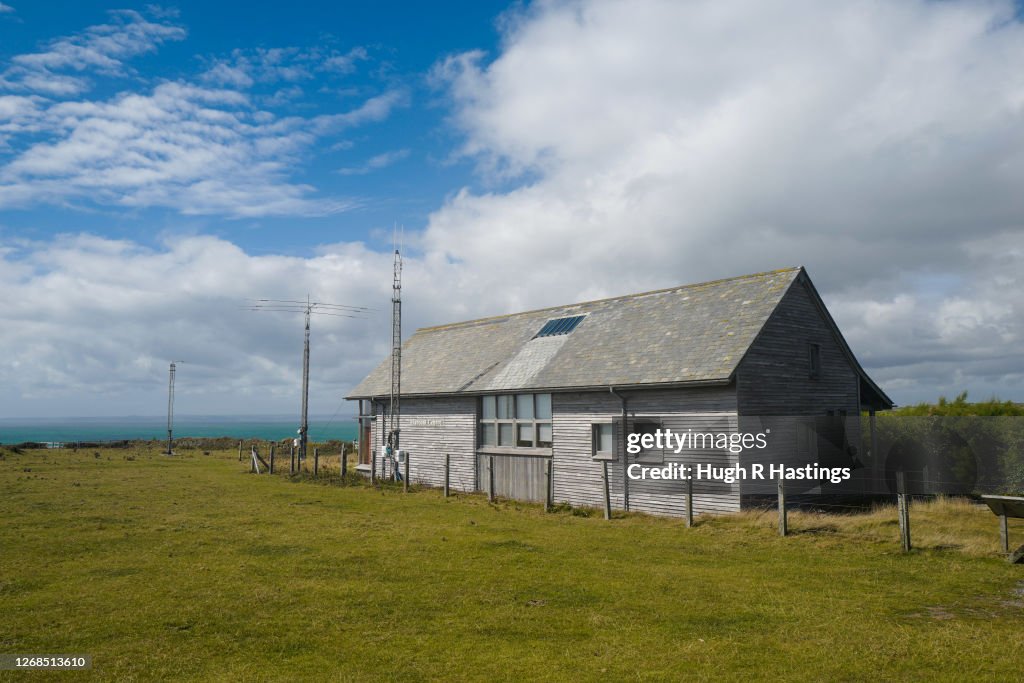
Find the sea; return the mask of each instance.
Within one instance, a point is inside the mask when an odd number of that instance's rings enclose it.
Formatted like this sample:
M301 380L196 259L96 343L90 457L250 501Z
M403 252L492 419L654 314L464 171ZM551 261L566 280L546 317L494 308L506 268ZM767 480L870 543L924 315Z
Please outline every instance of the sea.
M167 416L138 417L0 418L0 444L15 444L27 442L66 443L81 441L99 442L106 441L167 439ZM241 439L278 440L295 437L299 424L299 416L199 416L181 415L174 418L173 433L175 438L198 437L229 437ZM314 442L333 440L354 440L357 435L357 423L353 416L317 417L309 418L309 439Z

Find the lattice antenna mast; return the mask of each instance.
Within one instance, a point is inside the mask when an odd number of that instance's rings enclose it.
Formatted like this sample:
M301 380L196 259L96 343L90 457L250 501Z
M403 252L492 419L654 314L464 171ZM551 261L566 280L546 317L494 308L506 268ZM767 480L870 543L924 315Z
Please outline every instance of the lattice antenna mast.
M402 259L399 246L396 240L394 253L392 327L392 376L390 400L388 440L392 448L392 452L396 454L399 447L400 421L401 356L401 285Z
M167 431L168 437L167 450L166 455L173 455L173 427L175 382L176 372L176 364L184 361L171 361L169 369L168 402L167 421Z

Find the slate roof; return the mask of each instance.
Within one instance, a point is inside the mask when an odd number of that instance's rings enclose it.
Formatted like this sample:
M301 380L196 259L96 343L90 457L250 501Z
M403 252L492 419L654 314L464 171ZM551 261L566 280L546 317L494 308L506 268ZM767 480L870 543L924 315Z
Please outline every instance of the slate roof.
M419 329L402 347L402 395L473 394L512 390L549 390L598 387L726 382L802 268L791 268L613 298ZM349 398L383 397L390 393L390 358L386 359L350 393ZM586 314L582 322L568 335L534 338L549 319Z

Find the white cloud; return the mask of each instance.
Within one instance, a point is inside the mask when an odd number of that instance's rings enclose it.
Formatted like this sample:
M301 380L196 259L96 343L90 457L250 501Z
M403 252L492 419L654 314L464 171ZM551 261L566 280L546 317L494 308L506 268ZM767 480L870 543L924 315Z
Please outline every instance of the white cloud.
M355 71L358 62L367 60L369 57L367 50L362 47L357 47L342 55L336 54L325 59L322 64L322 69L328 71L333 71L342 74L349 74Z
M0 3L0 14L10 13L14 13L16 10L12 7L1 2Z
M255 83L299 82L309 80L322 73L344 76L354 73L358 62L369 60L369 53L365 48L358 46L344 53L319 47L305 49L295 48L272 48L234 49L229 57L211 59L209 68L201 76L202 81L218 85L230 85L236 87L249 87Z
M254 84L254 79L248 74L246 69L241 68L237 66L232 66L225 62L217 62L200 76L200 80L206 83L233 87L238 88L247 88Z
M89 28L77 35L52 41L43 52L15 56L0 78L0 88L35 93L0 95L0 151L9 152L0 167L0 208L24 207L40 203L170 208L185 214L215 214L241 218L274 215L323 216L354 207L355 199L316 197L316 188L290 179L314 151L313 143L343 130L382 120L409 100L404 89L387 90L342 113L282 117L269 110L301 97L302 89L292 83L306 79L328 59L365 59L366 51L358 48L344 55L320 50L278 49L236 50L228 60L217 60L199 77L200 85L181 80L140 87L106 99L83 98L89 75L120 76L127 72L123 59L154 50L161 42L184 38L184 28L148 21L136 12L112 12L113 23ZM266 96L250 89L256 84L285 84Z
M466 137L461 153L477 160L488 190L454 192L431 217L425 232L406 237L416 252L405 261L405 328L665 286L801 263L806 265L852 346L874 377L902 403L962 390L1024 400L1024 146L1020 132L1024 107L1024 35L1010 3L956 2L595 2L543 2L507 17L500 53L457 55L439 65L435 74L454 99L453 121ZM107 413L158 412L167 359L192 359L193 384L181 380L182 410L240 412L295 404L300 329L233 308L244 297L317 295L388 309L391 258L356 244L324 245L313 259L248 255L227 241L204 237L175 240L156 250L98 238L66 237L52 243L0 245L0 363L0 410L58 414L63 396L102 395ZM59 139L18 156L4 202L71 199L87 191L111 202L160 206L187 195L189 206L236 215L250 201L265 212L308 210L312 190L288 182L280 163L299 156L321 136L381 119L409 100L406 92L394 90L340 115L283 119L253 106L249 86L228 80L199 87L176 83L102 102L76 102L38 115L38 100L0 102L0 126L68 125ZM332 403L388 352L387 310L366 324L327 320L314 331L315 406ZM189 144L190 134L218 145L215 160ZM200 173L205 164L222 165L216 173Z
M188 214L226 214L234 217L284 214L321 215L345 209L349 204L338 199L312 199L313 188L288 182L289 171L317 136L318 122L299 118L258 117L245 94L232 90L216 90L179 83L163 83L147 95L124 94L105 102L68 102L51 105L39 119L47 130L57 133L56 139L32 144L0 169L0 206L16 206L34 202L87 201L126 206L166 206Z
M405 106L409 103L409 92L401 88L396 88L370 98L358 107L350 111L339 114L319 116L315 120L318 130L327 131L333 131L381 121L388 117L397 108Z
M363 164L359 166L342 168L337 171L342 175L364 175L377 170L383 169L408 157L410 153L410 149L400 149L382 153L374 156L369 159Z
M163 42L183 39L186 34L183 28L169 24L149 21L136 11L127 10L110 12L112 23L93 26L79 34L53 40L40 52L18 55L12 58L11 65L0 74L0 88L17 91L29 91L51 96L64 97L79 94L89 88L89 81L84 75L71 75L59 72L69 71L79 74L88 70L107 76L122 76L126 74L124 60L142 54L155 51Z
M167 364L172 358L186 361L179 378L179 411L229 413L297 411L302 337L301 316L254 313L244 308L247 300L258 298L303 299L308 292L327 301L373 307L379 310L364 320L327 317L314 319L312 342L312 412L333 413L344 393L387 352L390 326L390 277L391 255L369 251L361 244L325 245L315 257L254 256L219 238L197 236L173 239L156 249L89 235L64 235L51 241L0 245L0 349L1 414L8 416L50 414L159 414ZM415 287L415 307L406 320L411 327L449 314L439 302L452 299L452 288L416 258L408 260L407 281Z
M450 260L471 291L494 292L493 311L657 287L796 264L805 264L878 379L909 380L904 396L923 397L956 368L965 384L1002 387L1005 394L1024 399L1019 341L1023 319L1019 291L998 286L989 276L1002 252L968 251L986 240L1000 239L1019 250L1024 229L1024 81L1024 31L1011 2L719 2L610 1L540 2L507 17L500 53L468 52L441 61L432 75L455 100L452 121L465 136L461 153L476 160L491 192L456 192L431 218L420 247ZM907 367L888 348L914 349L928 347L932 367ZM913 323L868 324L911 305ZM927 275L957 280L958 291L935 294ZM967 359L962 351L983 338L982 351Z

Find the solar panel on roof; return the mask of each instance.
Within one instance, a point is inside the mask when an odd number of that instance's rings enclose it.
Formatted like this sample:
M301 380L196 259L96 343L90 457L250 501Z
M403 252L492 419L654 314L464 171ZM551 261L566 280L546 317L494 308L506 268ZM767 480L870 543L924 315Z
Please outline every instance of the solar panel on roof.
M564 335L568 334L576 328L585 316L581 315L548 320L535 337L540 337Z

